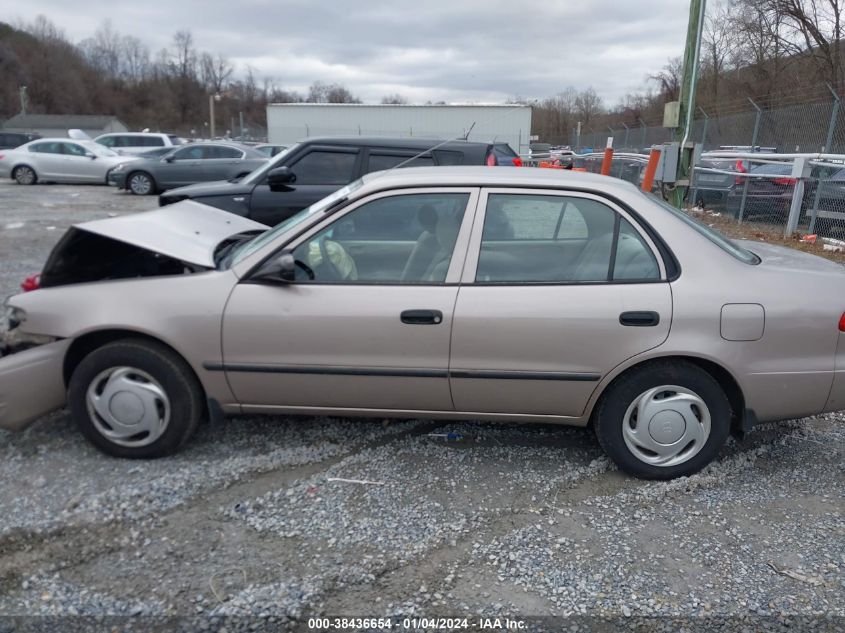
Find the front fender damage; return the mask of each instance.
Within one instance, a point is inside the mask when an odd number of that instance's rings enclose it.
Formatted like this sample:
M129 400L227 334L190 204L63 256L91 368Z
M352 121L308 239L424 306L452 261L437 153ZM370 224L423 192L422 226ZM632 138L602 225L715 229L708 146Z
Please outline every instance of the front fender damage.
M19 327L24 319L22 311L7 305L0 312L0 358L35 347L55 341L57 337L26 333Z

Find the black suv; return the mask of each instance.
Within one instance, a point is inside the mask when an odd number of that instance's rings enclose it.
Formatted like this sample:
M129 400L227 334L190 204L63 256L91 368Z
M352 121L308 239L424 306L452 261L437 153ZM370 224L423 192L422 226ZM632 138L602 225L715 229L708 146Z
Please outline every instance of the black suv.
M158 203L162 206L187 199L207 204L268 225L277 224L345 185L370 172L384 170L399 166L472 165L496 165L497 161L491 143L421 139L370 137L314 137L296 144L278 154L270 162L238 180L205 183L174 189L160 195Z
M41 136L34 133L27 133L5 132L0 129L0 149L13 149L31 141L41 138Z

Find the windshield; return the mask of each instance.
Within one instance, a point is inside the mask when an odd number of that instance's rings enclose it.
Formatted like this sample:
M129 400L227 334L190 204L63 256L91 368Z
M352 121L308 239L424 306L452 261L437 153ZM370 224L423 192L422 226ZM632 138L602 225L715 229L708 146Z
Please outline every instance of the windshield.
M118 156L118 154L112 150L93 141L77 141L87 149L96 155L105 157L109 157Z
M243 178L242 182L248 184L257 184L261 182L269 171L280 164L289 154L299 147L299 144L295 144L281 151L267 163L249 173Z
M358 179L299 212L249 241L239 245L232 258L233 265L238 263L270 242L280 235L301 223L308 218L328 209L337 202L343 199L362 186L364 180Z
M743 262L749 264L757 264L761 261L759 257L750 251L738 245L713 228L707 226L658 197L644 192L639 192L644 196L657 203L676 217L680 219L699 233L728 253Z

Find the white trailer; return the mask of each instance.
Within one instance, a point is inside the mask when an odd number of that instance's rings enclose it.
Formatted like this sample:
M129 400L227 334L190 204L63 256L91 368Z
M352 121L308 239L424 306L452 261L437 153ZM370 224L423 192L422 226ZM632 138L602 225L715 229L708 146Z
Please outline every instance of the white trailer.
M531 127L531 107L525 105L389 105L289 103L267 105L268 142L279 144L291 144L307 137L350 135L451 139L469 134L469 140L506 142L519 153L527 152Z

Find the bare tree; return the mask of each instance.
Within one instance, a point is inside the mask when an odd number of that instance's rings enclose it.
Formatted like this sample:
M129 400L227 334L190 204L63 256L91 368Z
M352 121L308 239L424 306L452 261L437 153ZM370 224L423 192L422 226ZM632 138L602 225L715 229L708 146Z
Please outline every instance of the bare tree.
M218 93L222 92L226 83L232 75L235 67L224 57L220 54L215 56L207 52L200 55L200 67L202 76L202 80L208 91L212 93Z
M843 30L842 15L845 4L844 0L769 0L771 10L783 16L784 28L780 37L787 45L791 42L796 42L800 51L807 54L813 59L820 78L835 85L842 79L842 48Z
M361 103L360 99L356 97L345 87L339 84L326 84L320 81L316 81L310 86L306 101L314 103Z
M149 71L150 63L150 51L136 36L123 36L121 41L122 55L122 67L121 74L124 78L133 83L137 83L146 77Z
M598 115L602 113L603 109L603 103L601 98L591 86L583 91L579 92L575 98L575 110L580 120L585 124L589 123Z
M680 92L683 73L683 63L681 57L671 57L660 71L654 74L649 75L648 79L657 83L659 87L660 95L667 101L675 101L679 99Z
M409 103L408 99L397 93L396 93L383 96L381 100L381 104L392 105L404 105Z

